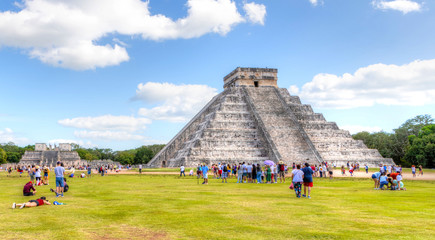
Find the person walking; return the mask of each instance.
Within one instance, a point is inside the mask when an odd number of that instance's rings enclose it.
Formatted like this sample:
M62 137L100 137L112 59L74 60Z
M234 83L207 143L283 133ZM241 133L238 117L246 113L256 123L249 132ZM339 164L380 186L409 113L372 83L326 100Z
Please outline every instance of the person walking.
M297 198L300 198L301 196L301 186L303 182L303 178L304 174L303 171L300 170L301 167L298 163L296 166L296 169L292 171L292 180L294 188L295 193Z
M59 196L63 197L64 189L64 175L65 171L64 167L61 166L61 162L59 161L58 160L57 165L54 170L56 178L56 197L60 197Z
M139 164L139 174L143 173L142 172L142 166L143 165ZM181 177L181 174L180 175Z
M183 174L185 178L185 169L184 165L181 165L180 168L180 178Z
M313 177L312 179L313 172L309 164L310 163L305 163L305 167L301 170L303 173L304 178L303 176L304 193L302 196L310 199L311 188L313 187ZM307 187L308 189L308 196L307 193Z

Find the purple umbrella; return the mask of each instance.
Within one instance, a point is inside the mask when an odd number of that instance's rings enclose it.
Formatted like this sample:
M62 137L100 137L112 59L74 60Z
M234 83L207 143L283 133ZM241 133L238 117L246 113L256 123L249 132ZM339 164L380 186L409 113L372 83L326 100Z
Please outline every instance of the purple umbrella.
M269 160L265 160L264 163L265 165L269 165L272 166L276 164L272 161L270 160Z

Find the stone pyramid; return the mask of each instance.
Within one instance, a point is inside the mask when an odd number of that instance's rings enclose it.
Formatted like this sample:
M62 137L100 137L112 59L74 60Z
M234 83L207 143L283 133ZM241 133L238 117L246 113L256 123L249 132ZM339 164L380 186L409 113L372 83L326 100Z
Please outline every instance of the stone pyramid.
M203 163L210 165L214 163L236 163L243 162L261 163L266 160L271 160L277 162L281 160L288 164L308 162L318 164L324 161L331 163L335 162L339 166L344 165L348 162L377 166L381 164L393 164L392 159L383 158L377 150L367 148L362 141L354 140L348 131L339 129L336 123L326 121L321 113L314 113L310 105L302 104L299 97L290 95L288 90L277 86L277 69L261 68L237 68L224 78L224 91L213 98L146 166L151 167L177 167L182 165L190 167Z

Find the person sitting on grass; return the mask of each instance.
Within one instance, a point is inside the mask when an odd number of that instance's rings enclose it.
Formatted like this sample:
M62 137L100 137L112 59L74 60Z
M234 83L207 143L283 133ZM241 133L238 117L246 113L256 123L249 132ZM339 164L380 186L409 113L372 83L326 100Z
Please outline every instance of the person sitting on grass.
M36 191L34 187L33 188L33 184L32 181L28 181L30 182L26 183L23 189L23 195L26 196L31 196L35 195ZM31 191L32 189L33 191L33 192Z
M41 198L35 200L31 200L25 203L19 204L13 203L12 207L14 210L17 206L21 209L25 207L29 208L31 207L35 207L45 205L51 205L51 204L45 197L41 197Z
M63 197L63 193L68 192L69 188L69 186L66 182L66 178L63 178L63 184L62 193L58 192L57 188L55 189L57 190L55 190L51 188L50 187L50 191L55 193L57 198L58 197L60 196Z

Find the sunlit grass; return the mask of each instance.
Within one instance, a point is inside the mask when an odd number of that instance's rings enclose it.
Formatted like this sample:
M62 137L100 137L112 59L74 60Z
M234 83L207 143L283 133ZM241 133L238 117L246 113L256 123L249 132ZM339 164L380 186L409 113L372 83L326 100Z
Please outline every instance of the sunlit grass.
M435 234L435 183L427 181L405 181L408 191L374 191L371 179L342 178L333 180L325 179L316 179L311 199L297 199L288 188L288 184L235 184L235 179L231 179L229 184L223 184L217 179L211 179L209 185L203 185L194 177L179 178L173 175L111 175L103 177L95 175L91 178L81 179L77 178L69 179L70 192L66 193L64 198L58 199L48 189L54 185L38 187L37 197L46 196L51 201L57 200L68 204L64 206L45 206L28 209L11 209L12 202L23 202L33 198L21 196L24 183L28 181L27 177L7 177L3 171L0 175L0 225L2 239L105 239L109 238L140 239L325 239L431 239Z

